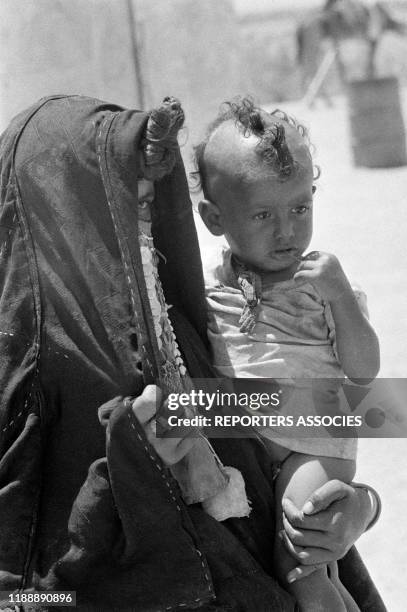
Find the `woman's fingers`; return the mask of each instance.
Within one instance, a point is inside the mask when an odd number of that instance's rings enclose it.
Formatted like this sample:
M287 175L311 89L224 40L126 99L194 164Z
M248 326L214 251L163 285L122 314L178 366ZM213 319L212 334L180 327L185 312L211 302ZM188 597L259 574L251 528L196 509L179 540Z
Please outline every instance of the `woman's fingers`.
M162 393L160 388L155 385L147 385L140 396L135 399L132 404L132 408L133 412L142 426L148 423L156 414L158 405L161 403Z
M298 566L289 572L286 577L288 583L292 583L308 576L317 570L325 568L327 564L315 564L317 565L303 566Z
M179 440L175 448L175 454L176 460L175 462L180 460L189 452L196 442L198 437L196 433L191 432L191 434L184 438Z
M323 548L311 547L304 548L299 546L295 546L289 539L286 533L283 530L282 535L282 539L286 548L290 555L303 565L307 566L328 563L333 560L333 555L332 551Z
M173 465L182 459L191 449L196 442L197 438L195 434L184 438L155 438L149 443L151 443L162 460L167 466Z
M324 531L310 530L303 530L294 528L287 520L283 514L283 522L284 530L290 541L296 546L305 547L309 546L328 549L326 550L331 550L330 543L330 539Z
M334 503L345 498L354 493L353 488L338 479L334 479L327 482L310 495L302 510L308 515L317 513L327 509Z
M326 532L330 532L332 527L332 514L329 510L321 511L316 514L305 514L295 506L295 505L289 498L283 498L282 502L282 506L285 517L292 527L299 529L321 531Z
M148 441L166 465L173 465L182 459L189 451L195 443L199 433L196 428L190 428L170 427L167 420L163 418L159 421L160 427L158 435L156 418L157 410L162 401L162 392L160 388L155 385L147 385L141 395L134 400L132 404L132 408L135 415L142 426L146 437Z

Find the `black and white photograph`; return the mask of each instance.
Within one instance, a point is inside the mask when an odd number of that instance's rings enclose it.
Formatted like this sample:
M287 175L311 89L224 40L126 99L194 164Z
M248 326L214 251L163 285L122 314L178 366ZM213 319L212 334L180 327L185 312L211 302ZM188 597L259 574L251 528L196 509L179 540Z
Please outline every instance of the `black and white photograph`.
M179 612L404 612L407 608L407 407L407 0L0 0L0 612Z

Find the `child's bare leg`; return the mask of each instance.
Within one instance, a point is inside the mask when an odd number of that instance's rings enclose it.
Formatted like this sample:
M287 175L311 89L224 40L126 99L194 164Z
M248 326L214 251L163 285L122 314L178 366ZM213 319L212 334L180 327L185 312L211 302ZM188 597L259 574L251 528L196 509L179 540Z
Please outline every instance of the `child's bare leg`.
M291 499L297 507L301 508L312 492L331 479L339 479L345 482L350 482L354 476L355 466L354 461L325 457L317 457L293 452L284 462L276 482L277 524L278 530L283 529L281 501L283 497ZM282 541L277 536L274 548L274 556L276 567L280 580L285 583L286 587L297 599L301 612L342 612L358 610L357 606L351 607L353 601L350 595L346 600L342 594L343 584L340 589L329 579L326 567L317 570L309 576L287 585L285 578L288 572L298 564L287 551Z
M329 570L329 577L331 581L335 586L339 592L342 597L344 601L347 612L360 612L359 608L346 588L341 582L339 577L338 570L338 566L336 562L333 562L329 564L328 572Z

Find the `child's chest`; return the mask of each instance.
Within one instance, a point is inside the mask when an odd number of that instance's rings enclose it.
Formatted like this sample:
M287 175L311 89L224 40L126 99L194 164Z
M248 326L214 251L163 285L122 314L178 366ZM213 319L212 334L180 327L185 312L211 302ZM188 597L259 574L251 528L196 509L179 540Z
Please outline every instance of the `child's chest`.
M252 334L256 340L283 342L315 343L320 344L329 343L329 331L326 315L326 306L322 299L315 291L312 286L308 284L297 287L294 282L287 281L273 286L263 288L262 296L257 311L257 322Z

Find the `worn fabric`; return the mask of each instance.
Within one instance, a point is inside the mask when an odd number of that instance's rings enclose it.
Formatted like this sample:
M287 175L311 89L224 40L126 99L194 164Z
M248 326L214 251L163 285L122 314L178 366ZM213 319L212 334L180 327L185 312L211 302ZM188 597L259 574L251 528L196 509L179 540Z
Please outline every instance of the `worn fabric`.
M241 611L293 611L294 601L273 579L270 542L274 539L273 496L269 475L272 465L264 448L253 440L214 440L214 446L225 463L242 470L253 507L251 517L217 523L197 506L185 507L176 484L146 441L123 396L137 396L146 384L158 380L156 349L152 340L154 324L149 308L137 241L137 202L138 146L148 115L77 95L45 99L17 117L1 138L0 283L0 590L32 588L76 590L79 610L126 610L133 612L190 609ZM154 244L168 260L160 265L160 275L180 349L191 376L204 377L212 374L208 364L203 280L185 174L180 157L173 172L157 184L153 223ZM367 603L362 609L378 611L383 608L362 563L348 556L349 566L358 578L352 581L354 598ZM110 400L104 415L105 426L100 425L97 411Z
M256 322L248 332L241 330L241 314L246 306L247 298L239 284L239 276L233 265L231 251L227 250L223 254L222 262L208 275L206 292L209 315L208 334L211 343L214 365L219 375L231 378L250 378L273 379L285 391L284 400L277 408L270 407L269 414L289 417L341 414L346 407L340 393L345 376L337 357L335 342L335 326L329 304L325 302L311 283L305 282L300 284L291 279L274 283L261 281L261 297L256 307ZM298 425L294 427L262 427L260 431L262 435L292 451L321 456L354 459L356 455L356 438L334 437L338 428L312 428L312 436L309 427ZM363 307L364 294L359 290L359 300Z

